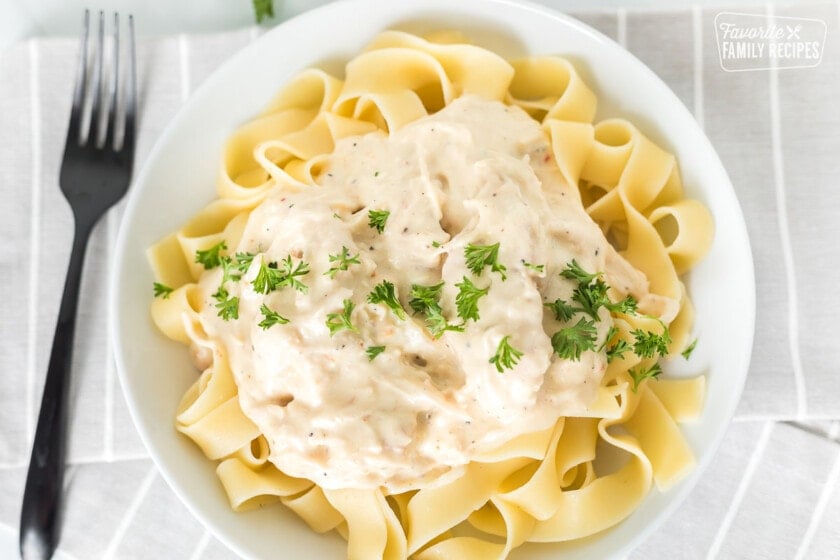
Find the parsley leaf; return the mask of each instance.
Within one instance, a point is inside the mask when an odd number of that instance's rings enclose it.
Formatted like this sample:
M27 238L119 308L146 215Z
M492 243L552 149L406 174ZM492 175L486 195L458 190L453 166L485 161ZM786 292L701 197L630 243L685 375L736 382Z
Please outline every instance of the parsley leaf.
M510 345L509 341L510 335L503 337L499 343L496 353L490 358L489 362L495 365L496 368L499 373L503 373L504 369L513 369L513 366L517 364L523 353Z
M239 270L238 264L234 263L233 259L228 256L222 256L220 259L220 263L223 271L221 284L224 284L228 281L237 281L241 279L241 274Z
M662 369L658 362L647 369L645 369L640 366L637 368L632 368L628 371L633 381L633 391L637 392L639 386L642 381L649 378L657 378L662 373Z
M154 282L153 285L154 293L154 297L161 297L162 295L163 299L168 299L170 294L175 290L168 286L158 282Z
M265 318L257 325L266 330L272 326L286 324L290 321L278 313L270 309L266 304L261 304L260 311Z
M611 312L629 315L633 315L637 314L637 300L631 295L629 295L620 301L615 303L613 303L607 299L603 305Z
M698 340L696 337L681 353L682 357L686 360L688 360L696 347Z
M557 354L562 358L566 359L579 360L582 352L589 350L595 350L595 344L597 333L594 324L594 320L586 320L582 316L575 325L563 328L556 332L551 338L552 347Z
M426 285L412 284L409 296L409 307L416 313L426 313L429 308L435 306L439 306L439 301L444 282L438 284L427 286Z
M480 276L486 266L491 266L491 271L499 273L504 282L506 279L506 267L498 262L498 255L500 244L498 242L492 245L478 245L468 244L465 248L465 253L466 265L476 276Z
M479 321L478 300L489 292L489 286L483 289L477 287L464 275L462 282L454 285L460 290L455 298L458 316L462 318L465 324L470 319Z
M329 278L334 278L339 271L346 271L351 264L361 264L358 258L359 254L358 253L354 256L350 256L349 250L343 245L341 253L334 255L329 255L329 263L337 263L323 274L331 277Z
M384 279L380 284L376 285L369 295L367 301L373 304L382 303L389 307L398 318L404 320L406 319L406 314L396 295L396 292L394 284Z
M620 338L615 344L607 348L606 354L607 358L607 362L610 363L616 358L621 359L624 353L630 350L630 347L626 340Z
M330 332L330 337L343 330L349 330L358 333L358 329L351 324L351 315L355 306L350 299L343 299L343 311L340 313L331 313L327 315L327 319L325 323Z
M254 290L258 293L267 294L273 291L286 286L291 287L303 293L307 293L308 287L296 278L309 273L309 265L301 259L295 267L290 254L285 259L281 260L279 264L274 262L268 263L264 260L260 263L260 268L257 275L252 283Z
M572 299L581 306L581 310L590 315L594 320L599 320L598 309L610 302L606 294L608 287L602 279L598 279L587 285L581 284L573 292Z
M618 333L618 329L615 325L609 326L609 328L604 340L601 345L597 349L598 353L599 352L604 349L607 345Z
M249 269L254 257L257 255L249 252L240 252L235 254L235 259L236 263L235 266L238 271L240 275L244 275Z
M582 269L575 259L572 260L560 274L563 277L568 279L575 280L580 284L587 285L593 280L599 277L601 273L597 273L592 274L587 272Z
M409 306L413 312L422 314L426 316L426 324L430 332L435 338L439 338L446 331L463 332L464 327L459 325L449 324L444 316L439 303L444 282L438 284L427 286L424 285L412 284L409 296Z
M578 310L558 297L554 302L542 304L552 310L556 320L565 322L571 320L574 314Z
M668 355L668 345L671 341L667 326L661 335L653 332L636 329L630 332L634 337L633 349L634 353L643 358L650 358L657 354L664 356Z
M380 354L386 349L386 346L368 346L365 352L368 357L369 361L372 361Z
M372 228L377 230L380 234L384 232L385 226L390 213L388 210L369 210L368 214L369 220L368 226Z
M195 262L203 265L206 270L214 268L221 264L221 258L220 251L228 249L224 240L209 248L204 250L196 250Z
M218 316L227 321L231 319L238 319L239 303L239 298L230 296L228 291L221 285L218 290L211 296L219 302L215 306L218 310Z
M537 265L523 260L522 262L525 267L535 271L535 272L542 273L544 272L545 266L544 264Z
M262 23L263 19L269 17L274 18L273 0L252 0L255 16L257 23Z

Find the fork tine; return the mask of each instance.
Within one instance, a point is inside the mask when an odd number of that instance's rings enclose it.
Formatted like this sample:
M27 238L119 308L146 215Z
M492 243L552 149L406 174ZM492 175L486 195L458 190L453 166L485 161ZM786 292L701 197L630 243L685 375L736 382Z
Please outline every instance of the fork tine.
M101 97L101 86L103 54L104 32L104 11L99 11L99 20L96 49L92 79L90 86L93 98L91 110L90 127L89 125L86 142L96 146L100 137Z
M104 146L110 148L115 148L114 144L114 140L116 124L117 102L117 95L119 83L119 15L115 11L113 26L112 65L112 69L110 78L107 127L105 137Z
M131 169L135 150L135 132L136 105L137 95L135 49L135 39L133 15L128 15L128 33L129 31L128 44L127 90L125 93L124 107L125 115L123 139L121 150L122 155L127 158L129 169Z
M86 79L87 55L87 47L89 31L89 10L85 10L83 24L82 37L78 56L76 78L71 113L67 135L67 146L73 146L77 145L81 142L80 130L84 104L84 96Z

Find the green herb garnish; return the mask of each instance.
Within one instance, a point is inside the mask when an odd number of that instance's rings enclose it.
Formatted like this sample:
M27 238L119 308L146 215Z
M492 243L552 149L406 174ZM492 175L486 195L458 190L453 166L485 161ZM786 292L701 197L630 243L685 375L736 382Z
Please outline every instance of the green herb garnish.
M265 318L257 325L266 330L272 326L286 324L290 321L278 313L270 309L266 304L262 304L260 311Z
M228 291L221 285L218 290L211 296L218 301L215 306L218 310L218 316L227 322L231 319L238 319L239 303L239 297L231 297Z
M634 336L633 349L634 353L643 358L650 358L657 354L665 357L668 353L667 345L671 342L668 330L666 327L661 335L653 332L636 329L630 332Z
M368 357L369 361L372 361L380 354L386 349L386 346L368 346L365 352Z
M351 264L361 264L359 260L359 254L358 253L354 256L350 256L349 250L343 245L341 253L334 255L329 255L329 263L336 263L327 271L323 274L330 276L330 278L334 278L339 271L346 271Z
M266 294L283 287L291 287L303 293L308 292L308 287L296 278L309 274L309 265L301 259L295 267L290 254L278 263L273 262L267 264L264 259L260 264L260 268L257 275L252 283L254 290L258 293Z
M205 269L209 270L218 266L221 264L221 257L220 252L227 249L225 241L222 241L204 250L196 250L195 262L203 265Z
M551 343L554 350L561 358L575 360L579 360L582 352L589 350L595 350L595 345L597 334L594 324L594 320L586 320L582 316L575 325L563 328L556 332L551 338Z
M263 19L270 17L273 18L274 14L273 0L252 0L255 16L257 23L262 23Z
M552 310L555 318L555 320L564 322L571 320L574 314L578 310L558 297L554 302L542 304L546 307Z
M369 220L368 226L372 228L377 230L380 234L384 232L385 226L387 221L390 214L389 210L369 210L368 214Z
M397 317L402 320L406 319L406 314L396 295L396 292L394 284L384 279L380 284L376 285L368 296L367 301L374 304L381 303L390 308Z
M358 333L357 328L351 324L351 315L355 306L350 299L343 299L343 311L340 313L331 313L327 315L327 319L325 323L329 330L331 336L343 330L349 330Z
M489 362L495 365L496 368L499 373L503 373L504 369L513 369L513 366L517 364L523 353L510 345L509 341L510 335L503 337L499 343L496 353L490 358Z
M698 340L696 337L681 353L682 357L686 360L688 360L696 347Z
M154 282L153 285L154 293L154 297L161 297L161 295L163 299L168 299L170 295L174 290L174 289L168 286L158 282Z
M662 373L662 369L658 362L649 368L645 369L640 366L637 368L632 368L628 371L633 381L633 391L637 392L639 385L643 380L651 378L657 378Z
M471 319L475 321L479 321L478 300L489 292L489 286L483 289L478 288L464 275L462 282L455 285L459 290L455 300L456 301L457 313L464 323Z
M464 327L460 325L449 324L444 316L439 303L444 282L438 284L429 286L412 284L409 296L409 306L413 312L425 315L426 319L426 324L430 332L435 338L439 338L446 331L463 332Z
M478 245L468 244L465 248L465 253L466 265L476 276L480 276L486 266L491 266L491 271L499 273L503 281L506 280L506 267L498 262L498 254L501 243L496 243L492 245Z

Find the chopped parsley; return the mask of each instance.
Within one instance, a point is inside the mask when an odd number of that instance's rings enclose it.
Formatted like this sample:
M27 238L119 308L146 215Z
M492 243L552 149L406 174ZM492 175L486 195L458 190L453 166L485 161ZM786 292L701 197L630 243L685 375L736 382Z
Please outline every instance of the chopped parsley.
M471 319L475 321L479 321L478 300L489 292L489 286L485 288L481 289L476 286L464 275L462 282L455 285L459 290L455 300L457 309L457 313L464 323Z
M575 325L562 328L551 336L551 343L554 350L561 358L579 361L582 351L595 350L595 345L597 334L594 324L594 320L587 320L582 316Z
M510 335L507 335L502 338L498 345L496 353L490 358L489 362L494 365L499 373L503 373L505 369L513 369L513 366L517 364L523 353L509 344Z
M556 321L570 321L574 315L578 310L563 300L559 298L553 302L544 304L544 306L552 310Z
M437 284L428 286L416 284L412 284L409 296L409 306L414 313L423 314L426 318L426 325L430 332L435 338L439 338L446 331L462 332L465 329L459 325L449 324L444 316L439 303L444 282Z
M368 357L369 361L372 361L380 354L386 349L386 346L370 346L364 351Z
M274 11L273 0L252 0L255 16L257 23L261 23L264 19L269 17L274 18Z
M367 301L373 304L382 303L392 310L399 319L406 320L406 315L404 310L396 295L396 290L394 284L384 279L380 284L376 285L369 295Z
M623 358L623 354L631 349L627 341L623 339L619 339L615 344L607 348L606 353L608 363L610 363L615 359L619 359Z
M478 245L468 244L465 248L465 252L466 265L476 276L480 276L485 267L490 266L492 271L499 273L504 282L506 279L506 267L498 262L498 255L500 244L498 242L492 245Z
M543 273L545 269L545 265L541 264L537 265L523 260L522 263L525 267L539 273Z
M211 296L218 301L215 306L219 310L217 315L226 321L239 318L239 297L231 297L228 291L221 285L218 290Z
M662 372L662 368L658 362L646 369L641 366L637 368L632 368L628 371L633 381L633 391L637 392L639 385L643 380L651 378L657 378Z
M260 264L260 268L252 284L254 290L258 293L267 294L273 291L286 286L291 287L303 293L307 293L308 287L296 278L309 274L309 264L302 260L295 265L290 254L278 263L274 262L267 263L264 259Z
M224 240L206 249L196 251L195 262L203 265L206 270L214 268L221 264L221 256L220 251L228 249Z
M686 360L690 359L691 355L696 347L698 340L696 337L681 353L682 357Z
M358 333L358 329L351 323L351 314L355 307L354 303L349 299L343 299L343 311L340 313L331 313L327 315L327 319L325 323L330 332L330 337L343 330L349 330Z
M334 278L339 271L346 271L351 264L361 264L359 260L359 254L358 253L354 256L350 256L349 250L343 245L341 253L334 255L329 255L329 263L336 263L327 271L323 274L331 277L329 278Z
M587 285L595 279L599 277L600 273L591 274L582 269L575 259L572 260L560 274L564 278L572 280L576 280L579 284Z
M161 295L163 299L168 299L170 295L174 290L174 289L164 284L158 282L154 282L153 285L154 293L154 297L161 297Z
M656 354L665 357L668 353L668 345L671 341L667 327L665 327L662 334L636 329L630 332L634 336L633 349L634 353L643 358L651 358Z
M270 309L266 304L261 304L260 310L264 318L258 325L262 329L266 330L272 326L286 324L290 321L278 313Z
M389 210L369 210L368 214L369 220L368 226L377 230L380 234L384 232L386 223L390 214Z

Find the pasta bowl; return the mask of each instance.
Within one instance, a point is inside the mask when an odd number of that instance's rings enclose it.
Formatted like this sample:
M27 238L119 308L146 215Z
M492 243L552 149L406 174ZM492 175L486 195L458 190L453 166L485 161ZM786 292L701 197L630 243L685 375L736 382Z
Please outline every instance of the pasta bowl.
M669 376L705 374L707 382L706 403L699 419L682 427L698 463L694 471L666 493L653 490L630 516L613 528L587 538L558 544L527 544L513 552L513 559L619 557L646 539L683 500L711 460L737 405L748 367L754 322L754 289L752 261L745 226L734 192L718 157L689 112L654 73L612 41L572 18L533 5L501 0L467 0L456 4L442 0L390 3L374 0L346 0L310 11L277 27L232 57L200 87L163 134L137 178L119 235L111 298L115 353L123 389L137 428L163 476L190 510L233 550L245 557L270 558L281 552L288 557L342 558L346 544L336 535L316 535L290 511L278 506L238 514L232 511L210 461L173 427L178 402L198 375L184 349L160 336L148 315L153 276L146 260L146 249L188 219L214 198L216 177L226 137L263 108L279 88L300 71L313 65L341 75L342 64L357 54L381 31L395 29L421 34L442 30L457 30L471 42L509 58L531 55L560 54L572 61L599 99L597 120L628 116L651 139L676 155L687 194L708 206L715 225L715 236L708 254L686 279L696 307L695 331L701 340L689 364L674 364L666 370Z

